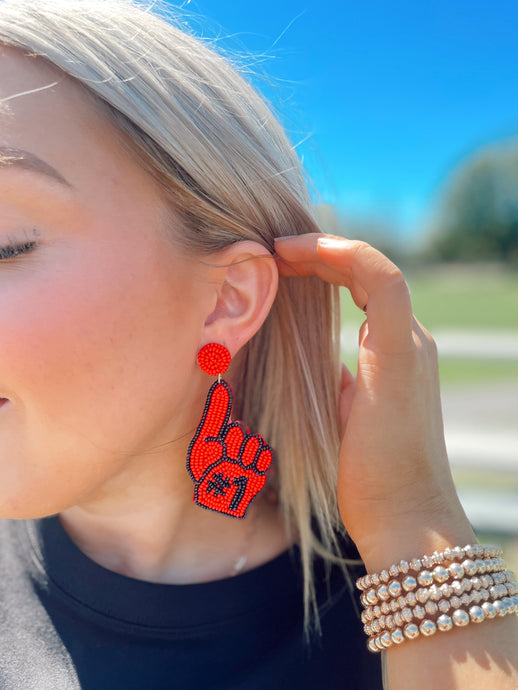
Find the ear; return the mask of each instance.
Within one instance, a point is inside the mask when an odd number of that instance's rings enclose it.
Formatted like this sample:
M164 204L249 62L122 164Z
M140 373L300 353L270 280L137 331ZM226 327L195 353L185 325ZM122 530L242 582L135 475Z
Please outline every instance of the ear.
M274 258L267 249L257 242L249 241L241 241L231 245L212 257L210 262L217 265L215 278L216 302L214 310L207 316L203 329L201 347L210 342L217 342L227 347L233 357L245 343L249 341L259 329L268 315L278 289L278 269Z

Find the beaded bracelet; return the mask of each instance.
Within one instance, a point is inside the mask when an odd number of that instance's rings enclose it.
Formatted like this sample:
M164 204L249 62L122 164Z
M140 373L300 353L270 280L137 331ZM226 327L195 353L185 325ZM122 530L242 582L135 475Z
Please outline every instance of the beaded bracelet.
M384 583L388 582L390 578L394 578L401 574L406 574L411 570L416 572L449 562L461 561L467 558L471 560L478 559L492 558L503 554L502 549L496 546L475 544L463 547L457 546L453 548L447 548L442 552L435 551L431 556L424 555L420 558L415 558L408 562L403 560L387 569L381 571L381 573L368 574L360 578L356 582L356 586L361 590Z
M482 601L491 603L500 599L513 596L518 593L518 582L509 582L495 597L489 589L474 590L469 594L465 593L460 597L454 596L449 599L445 598L436 603L430 599L424 606L418 604L412 607L408 605L393 613L374 618L365 624L364 630L367 635L377 634L385 629L391 630L406 623L410 623L412 619L422 620L427 616L449 613L451 609L455 610L473 604L478 604Z
M496 575L505 569L505 561L500 558L489 558L489 559L473 561L468 558L461 563L452 563L447 567L440 565L436 566L433 571L423 570L415 577L408 575L401 581L395 579L364 592L359 599L364 606L373 605L381 601L386 601L390 598L398 597L405 592L414 591L418 586L429 587L435 582L441 585L448 582L448 580L453 580L452 585L454 591L459 587L457 583L463 579L465 575L471 576L479 574L481 575L491 573Z
M487 596L496 599L504 596L516 594L514 590L516 584L513 580L514 576L512 572L506 571L482 576L456 581L451 584L445 583L439 587L435 585L425 588L420 588L414 592L410 592L389 601L384 601L379 605L367 606L361 615L362 622L367 623L382 615L393 614L407 606L414 606L418 604L438 603L440 611L444 607L443 600L452 601L454 606L456 602L465 603L464 595L472 591L472 600L476 603L477 598L488 600L483 592L487 592Z
M518 611L518 585L514 580L514 574L506 570L505 561L499 557L503 553L501 547L476 545L458 546L408 561L402 561L379 573L367 574L356 581L357 587L363 591L360 600L365 609L361 615L366 634L370 636L367 643L368 649L373 652L378 652L408 640L450 630L456 626L460 627ZM462 608L474 604L467 612ZM405 576L401 581L397 579L400 574ZM417 575L408 575L411 570Z
M446 632L456 627L463 627L471 623L480 623L498 616L502 617L510 613L518 613L518 595L491 602L485 602L480 606L472 606L467 613L464 609L456 609L451 616L442 613L435 622L427 618L418 625L414 623L409 623L402 629L398 627L391 632L386 631L379 635L369 638L367 645L368 649L373 652L379 652L408 640L417 639L420 635L431 636L438 632Z

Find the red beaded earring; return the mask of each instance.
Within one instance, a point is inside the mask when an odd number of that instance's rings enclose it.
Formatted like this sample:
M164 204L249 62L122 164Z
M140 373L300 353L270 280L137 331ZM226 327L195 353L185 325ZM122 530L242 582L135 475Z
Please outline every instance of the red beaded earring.
M231 421L232 391L228 383L220 378L231 362L230 352L223 345L211 343L204 346L198 353L198 362L203 371L218 378L209 391L203 414L187 453L187 469L194 483L194 502L205 508L237 518L243 518L252 500L264 487L266 480L266 472L273 458L273 451L259 434L251 434L241 421Z

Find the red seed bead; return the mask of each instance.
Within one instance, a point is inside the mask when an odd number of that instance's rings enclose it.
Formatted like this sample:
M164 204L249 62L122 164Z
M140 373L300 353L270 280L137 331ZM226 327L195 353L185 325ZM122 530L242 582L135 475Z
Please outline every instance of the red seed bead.
M218 376L218 374L224 374L231 362L231 355L227 348L220 344L216 343L209 343L200 349L197 356L199 365L204 372L212 376Z

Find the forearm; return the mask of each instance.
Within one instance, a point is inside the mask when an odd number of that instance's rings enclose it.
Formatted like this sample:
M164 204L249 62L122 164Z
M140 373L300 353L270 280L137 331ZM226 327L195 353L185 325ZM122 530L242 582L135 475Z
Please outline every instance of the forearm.
M418 687L422 690L441 688L456 690L482 688L486 690L516 690L518 686L518 619L516 615L508 615L477 624L471 623L465 627L437 633L429 637L421 637L391 647L384 652L384 690L404 690L408 688ZM390 534L384 533L384 538L374 540L367 555L363 555L368 572L379 572L393 563L443 550L447 547L477 543L468 520L459 512L454 519L429 520L424 523L417 519L408 518L405 526L394 526Z
M516 690L518 686L518 621L516 615L509 615L503 618L497 618L478 624L471 624L463 628L456 628L446 633L439 633L427 638L419 638L393 647L382 653L386 655L385 664L385 690L405 690L409 688L418 688L422 690L474 690L478 689L491 690Z

